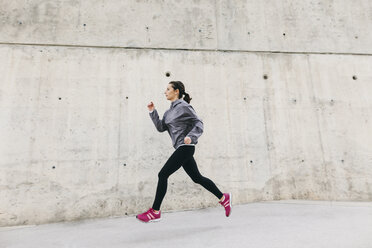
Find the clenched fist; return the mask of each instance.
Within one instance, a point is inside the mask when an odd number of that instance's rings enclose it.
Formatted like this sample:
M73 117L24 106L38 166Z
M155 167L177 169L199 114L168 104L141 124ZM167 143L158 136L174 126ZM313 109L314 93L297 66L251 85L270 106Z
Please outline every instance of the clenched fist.
M149 111L155 110L154 109L155 107L153 102L151 101L147 106Z
M191 138L189 137L185 137L184 140L185 145L186 144L190 144L191 142Z

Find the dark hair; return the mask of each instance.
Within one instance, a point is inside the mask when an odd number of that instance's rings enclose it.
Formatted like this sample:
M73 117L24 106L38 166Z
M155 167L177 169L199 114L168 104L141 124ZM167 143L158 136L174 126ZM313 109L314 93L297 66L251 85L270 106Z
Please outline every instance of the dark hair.
M190 103L191 99L189 94L185 92L185 88L184 84L180 81L172 81L168 83L171 84L172 84L173 89L176 90L178 89L179 90L179 94L178 98L180 99L184 95L183 101L184 100L188 103Z

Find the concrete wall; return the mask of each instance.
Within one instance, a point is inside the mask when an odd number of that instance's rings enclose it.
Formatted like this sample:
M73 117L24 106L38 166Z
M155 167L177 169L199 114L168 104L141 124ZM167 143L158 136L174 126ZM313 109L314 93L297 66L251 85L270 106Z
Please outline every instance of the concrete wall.
M170 106L163 93L169 80L182 80L193 99L191 103L205 124L205 131L199 141L195 155L201 173L213 180L222 191L232 191L235 204L275 199L347 200L372 201L372 152L372 148L371 53L372 4L367 0L350 2L330 1L218 1L48 1L29 1L0 1L0 135L0 226L34 224L97 217L135 214L150 207L154 199L158 172L174 150L167 133L158 133L148 115L146 104L152 100L161 114ZM194 184L181 168L169 180L168 192L162 204L162 210L176 210L216 206L216 198L199 185ZM164 76L167 71L172 72L170 77Z

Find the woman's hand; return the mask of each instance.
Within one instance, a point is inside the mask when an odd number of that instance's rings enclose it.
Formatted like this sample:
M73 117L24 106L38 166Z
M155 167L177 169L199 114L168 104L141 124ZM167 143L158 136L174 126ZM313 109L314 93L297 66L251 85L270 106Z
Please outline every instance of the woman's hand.
M147 106L149 111L155 110L154 109L155 107L153 102L151 101Z
M185 137L184 140L185 145L186 144L190 144L191 142L191 138L189 137Z

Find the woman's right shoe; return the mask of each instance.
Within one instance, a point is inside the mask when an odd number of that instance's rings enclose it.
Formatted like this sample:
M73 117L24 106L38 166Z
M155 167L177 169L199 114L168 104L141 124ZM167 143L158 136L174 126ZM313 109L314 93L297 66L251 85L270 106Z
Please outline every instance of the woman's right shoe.
M225 213L226 217L230 217L229 216L231 212L232 206L231 197L231 193L223 193L224 197L224 200L223 201L219 201L219 202L225 209Z
M149 210L143 213L136 216L136 218L142 222L148 223L151 222L156 222L161 220L161 211L159 210L158 214L155 213L153 208L150 208Z

